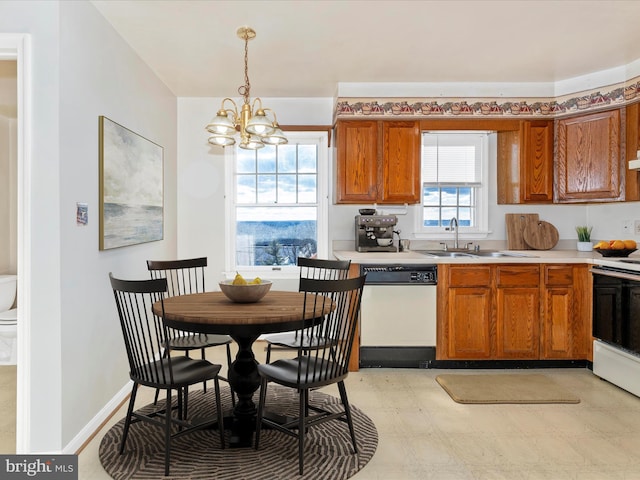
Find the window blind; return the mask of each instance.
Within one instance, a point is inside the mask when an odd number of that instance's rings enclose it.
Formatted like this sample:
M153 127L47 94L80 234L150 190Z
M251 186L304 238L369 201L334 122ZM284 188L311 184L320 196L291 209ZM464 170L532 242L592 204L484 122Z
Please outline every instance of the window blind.
M423 145L422 152L422 174L423 184L430 186L434 185L447 186L481 186L482 175L481 168L481 157L483 136L472 133L432 133L424 132L422 138Z

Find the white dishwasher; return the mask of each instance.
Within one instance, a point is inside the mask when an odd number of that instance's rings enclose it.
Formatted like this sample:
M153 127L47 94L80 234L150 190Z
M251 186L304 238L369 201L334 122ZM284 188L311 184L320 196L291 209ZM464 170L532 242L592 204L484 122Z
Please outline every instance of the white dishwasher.
M435 360L437 299L437 265L411 264L367 264L360 266L360 274L367 274L361 306L360 325L360 367L383 367L428 368L431 362Z

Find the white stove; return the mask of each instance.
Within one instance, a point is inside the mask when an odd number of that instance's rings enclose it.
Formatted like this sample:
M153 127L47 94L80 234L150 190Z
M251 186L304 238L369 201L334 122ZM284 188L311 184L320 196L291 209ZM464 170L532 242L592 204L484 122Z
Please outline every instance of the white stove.
M594 338L593 363L593 372L600 377L640 397L640 259L632 258L597 260L591 270L593 277L593 328L592 333Z

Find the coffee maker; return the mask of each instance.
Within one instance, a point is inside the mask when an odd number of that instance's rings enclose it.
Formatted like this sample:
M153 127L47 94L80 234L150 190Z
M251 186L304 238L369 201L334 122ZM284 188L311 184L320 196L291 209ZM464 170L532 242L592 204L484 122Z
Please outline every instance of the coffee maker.
M355 228L356 250L359 252L393 252L397 251L397 247L393 245L393 238L394 228L397 223L397 217L394 215L355 215Z

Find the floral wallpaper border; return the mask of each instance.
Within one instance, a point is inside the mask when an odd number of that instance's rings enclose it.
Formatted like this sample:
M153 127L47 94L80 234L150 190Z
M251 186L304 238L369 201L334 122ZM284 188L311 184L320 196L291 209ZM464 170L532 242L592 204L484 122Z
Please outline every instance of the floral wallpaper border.
M605 107L622 106L640 99L640 76L630 81L596 89L558 97L543 98L539 97L523 98L410 98L337 98L335 118L350 117L373 116L378 117L401 116L426 117L438 116L453 117L476 117L499 116L514 117L518 116L555 118L581 111L599 110Z

